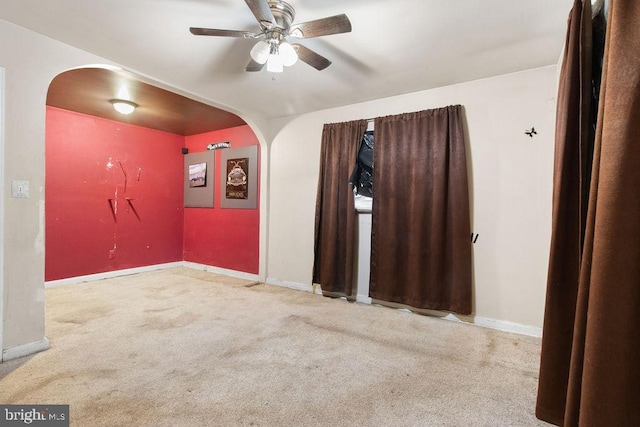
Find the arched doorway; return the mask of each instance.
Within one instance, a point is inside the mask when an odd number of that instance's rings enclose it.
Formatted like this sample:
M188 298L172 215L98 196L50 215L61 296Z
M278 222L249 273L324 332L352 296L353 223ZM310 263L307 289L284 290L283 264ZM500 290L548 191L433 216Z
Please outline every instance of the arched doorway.
M134 74L119 69L88 67L70 70L60 74L51 82L47 98L45 205L46 238L45 279L48 284L95 275L167 263L187 261L201 266L258 275L259 264L260 208L251 211L223 209L218 202L210 209L182 209L182 159L185 152L204 152L209 143L231 140L231 146L260 145L256 135L239 116L144 82ZM251 256L239 263L225 256L229 248L219 245L221 233L234 227L245 235L235 252ZM133 114L123 115L116 112L111 101L116 97L138 105ZM219 159L210 189L219 198L222 179Z

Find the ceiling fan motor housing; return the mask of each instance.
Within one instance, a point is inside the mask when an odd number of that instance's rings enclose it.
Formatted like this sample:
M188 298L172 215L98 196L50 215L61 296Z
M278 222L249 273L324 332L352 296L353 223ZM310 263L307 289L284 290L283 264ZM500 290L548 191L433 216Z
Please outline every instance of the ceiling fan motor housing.
M283 1L271 1L268 3L271 11L275 20L275 25L270 29L273 30L279 29L284 34L288 33L295 16L295 11L293 7L287 3Z

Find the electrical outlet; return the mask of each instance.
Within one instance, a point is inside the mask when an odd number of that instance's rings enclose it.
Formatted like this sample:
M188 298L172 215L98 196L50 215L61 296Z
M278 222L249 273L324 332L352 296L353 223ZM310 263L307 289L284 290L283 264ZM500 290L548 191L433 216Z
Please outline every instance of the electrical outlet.
M29 181L19 180L12 180L12 197L17 198L29 198Z

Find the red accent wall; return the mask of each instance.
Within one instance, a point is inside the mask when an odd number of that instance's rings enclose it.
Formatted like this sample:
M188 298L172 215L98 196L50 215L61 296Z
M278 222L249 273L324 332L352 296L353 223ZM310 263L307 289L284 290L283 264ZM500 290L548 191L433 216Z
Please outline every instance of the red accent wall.
M221 192L220 185L221 157L217 152L215 170L215 188L214 209L186 208L184 216L184 260L234 270L257 274L259 266L259 231L260 209L220 209L220 200ZM204 151L209 143L229 141L232 147L259 145L257 138L248 125L186 137L185 145L191 153ZM258 164L258 177L262 165ZM258 188L261 183L258 178Z
M45 281L182 260L184 215L183 200L183 136L130 125L47 106L46 127L46 161L45 200L46 242Z

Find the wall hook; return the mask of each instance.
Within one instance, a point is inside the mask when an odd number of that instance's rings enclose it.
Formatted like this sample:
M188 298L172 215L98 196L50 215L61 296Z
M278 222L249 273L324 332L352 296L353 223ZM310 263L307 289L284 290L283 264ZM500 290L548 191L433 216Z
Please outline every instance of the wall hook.
M524 133L532 138L533 138L533 135L537 135L537 133L534 127L532 127L531 130L525 130L525 132Z

